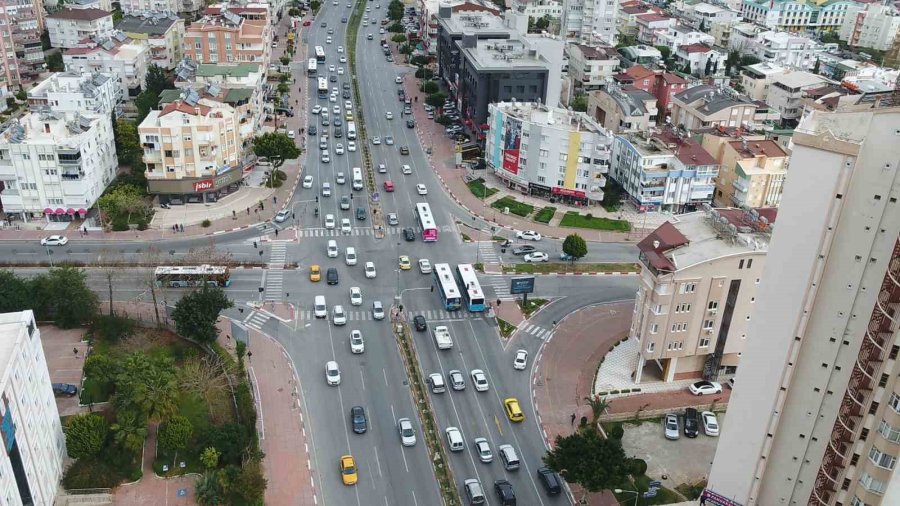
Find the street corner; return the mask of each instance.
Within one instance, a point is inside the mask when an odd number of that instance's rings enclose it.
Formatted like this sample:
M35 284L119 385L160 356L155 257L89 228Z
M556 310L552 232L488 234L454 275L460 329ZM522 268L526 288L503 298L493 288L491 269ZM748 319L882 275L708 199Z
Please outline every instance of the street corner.
M278 320L287 323L295 320L297 312L294 304L287 302L266 301L257 307L258 311Z

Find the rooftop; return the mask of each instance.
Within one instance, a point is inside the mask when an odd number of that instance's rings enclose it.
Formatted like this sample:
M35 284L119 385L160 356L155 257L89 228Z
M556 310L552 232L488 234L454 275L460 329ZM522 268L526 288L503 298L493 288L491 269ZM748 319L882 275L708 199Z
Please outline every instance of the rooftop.
M645 104L648 101L656 102L656 97L646 91L638 89L622 89L614 85L610 85L606 90L601 90L596 93L607 93L627 116L642 116L649 112Z
M656 229L638 244L641 257L654 269L671 272L687 268L714 259L759 251L766 252L773 225L778 211L773 208L758 209L748 211L732 208L711 209L701 211L679 215Z
M638 22L642 21L648 23L660 21L667 21L675 19L665 15L661 15L654 12L638 15L637 18Z
M0 143L7 144L55 144L57 148L68 149L80 149L83 141L82 134L90 130L99 123L101 116L96 114L86 113L68 113L44 111L45 112L31 112L19 118L12 123L5 124L6 128L0 135Z
M112 13L104 10L93 8L86 8L84 9L63 9L48 15L47 18L56 19L63 19L81 21L94 21L108 16L112 16Z
M745 158L751 158L763 156L770 157L783 157L787 156L783 149L775 141L769 140L757 140L755 141L732 141L728 143L736 152Z
M611 137L609 133L586 114L556 107L551 107L531 102L500 102L492 105L497 109L502 110L503 113L526 122L541 125L545 128L556 128L562 130L575 131L598 134Z
M592 60L601 60L618 59L619 55L615 48L607 46L590 46L582 44L573 44L577 46L584 56L585 59Z
M753 105L752 101L728 89L723 89L713 85L698 85L683 91L674 95L674 98L688 105L694 105L697 111L707 115L716 113L731 107L749 105ZM698 106L694 104L702 100L704 102Z
M237 77L246 77L255 72L260 72L260 64L254 63L240 63L236 64L202 64L198 66L195 76L200 77L224 76Z
M440 21L446 31L450 33L452 37L460 37L465 33L474 33L483 34L490 33L504 35L509 35L514 32L504 24L503 18L492 13L480 11L466 11L462 12L453 12L449 18L441 18Z
M828 79L818 75L803 71L794 71L779 75L778 75L773 78L773 84L780 84L788 88L805 88L829 82Z
M4 313L0 313L0 380L7 378L12 372L10 368L10 362L13 357L13 352L19 343L23 341L28 334L29 336L29 330L36 330L36 327L32 327L34 324L34 319L32 311L28 310L27 311Z
M509 69L526 70L549 70L550 63L528 44L522 41L509 39L499 40L484 39L476 41L476 46L462 49L468 60L479 70Z
M677 52L682 52L690 54L695 53L707 53L715 50L712 47L705 44L697 43L690 44L684 45L678 47Z
M750 76L759 78L786 72L787 69L779 65L769 62L761 62L755 64L743 67L742 70Z
M115 28L125 32L153 35L164 35L180 18L174 15L151 14L153 15L137 16L125 15Z
M718 165L717 160L704 149L701 144L686 136L676 133L673 129L669 128L653 135L653 138L673 151L674 155L685 165L690 166Z
M614 80L624 83L629 83L647 78L656 75L654 71L642 65L635 65L630 67L622 72L613 76Z

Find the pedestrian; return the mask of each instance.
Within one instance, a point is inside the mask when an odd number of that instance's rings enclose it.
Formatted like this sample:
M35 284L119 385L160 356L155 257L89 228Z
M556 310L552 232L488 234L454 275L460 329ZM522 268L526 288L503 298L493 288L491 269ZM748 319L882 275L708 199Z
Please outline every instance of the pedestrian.
M77 347L75 348L73 348L73 352L76 357L78 356L78 351Z
M574 413L572 413L571 416L571 425L574 426L574 423L576 418L576 414Z
M180 224L179 228L182 233L184 232L184 228L183 224Z
M250 215L250 209L248 206L246 210L247 215Z
M279 229L275 229L275 235L276 239L278 237Z
M414 99L415 102L419 101L418 100L418 96L415 96Z
M273 196L273 204L277 204L277 196Z
M233 219L236 219L236 212L234 209L232 212L233 215Z
M431 285L430 289L430 293L431 291L433 294L434 290L434 285Z
M86 226L86 224L83 228L84 234L87 235L88 235L88 230Z

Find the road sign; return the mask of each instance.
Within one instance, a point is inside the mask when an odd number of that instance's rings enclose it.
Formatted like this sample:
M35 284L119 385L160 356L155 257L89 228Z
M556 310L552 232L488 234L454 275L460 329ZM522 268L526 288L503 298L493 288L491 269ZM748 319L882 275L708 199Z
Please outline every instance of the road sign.
M527 276L525 277L516 277L511 279L510 290L511 294L525 294L534 292L535 276Z

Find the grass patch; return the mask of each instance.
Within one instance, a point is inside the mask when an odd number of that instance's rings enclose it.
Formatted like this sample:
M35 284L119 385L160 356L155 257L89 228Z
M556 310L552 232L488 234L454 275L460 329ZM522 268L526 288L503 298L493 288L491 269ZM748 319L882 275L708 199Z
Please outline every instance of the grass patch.
M99 403L108 401L113 391L113 385L107 382L101 382L88 376L83 382L80 397L81 404Z
M471 237L464 233L461 233L461 236L464 242L470 242L472 241Z
M537 212L533 219L537 222L546 224L550 222L555 214L557 208L550 206L541 209Z
M678 485L675 489L681 494L690 500L698 500L706 486L706 481L701 481L693 484L684 484Z
M614 219L594 217L590 215L581 215L574 211L570 211L565 214L559 225L564 227L583 228L610 231L626 232L631 230L631 224L627 221Z
M484 272L484 264L482 263L477 263L473 265L473 268L478 272Z
M528 263L506 264L503 267L504 272L525 274L544 273L576 273L599 272L640 272L640 266L636 263L576 263Z
M495 235L491 237L491 241L504 242L509 239L504 237Z
M517 299L517 303L522 310L526 317L529 317L548 302L546 299L536 298L531 298L527 300L527 304L523 303L520 299Z
M484 179L480 178L466 183L471 192L477 197L481 199L485 199L497 193L499 190L494 188L486 187Z
M516 327L508 322L498 317L497 320L501 336L505 338L509 337L516 329Z
M648 485L651 480L647 475L633 476L633 482L626 482L621 484L618 488L627 491L637 491L639 495L636 500L634 493L629 493L615 494L616 498L620 504L635 504L639 506L664 505L679 502L681 499L677 493L664 487L658 489L656 497L644 499L643 494L649 489Z
M523 203L516 201L513 197L506 196L490 204L492 208L501 209L508 207L510 212L511 213L521 217L525 217L529 215L534 211L534 207L528 204Z

